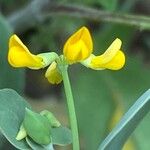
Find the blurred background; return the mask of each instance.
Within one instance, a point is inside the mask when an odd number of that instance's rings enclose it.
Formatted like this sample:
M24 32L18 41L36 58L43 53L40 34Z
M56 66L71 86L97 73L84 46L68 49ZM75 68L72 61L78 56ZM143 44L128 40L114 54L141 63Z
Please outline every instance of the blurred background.
M102 54L116 37L120 38L123 42L122 49L126 55L126 64L124 68L118 71L112 71L108 70L100 71L94 71L86 68L78 64L73 65L69 68L69 72L74 96L79 128L81 148L83 150L96 150L99 144L111 130L121 117L143 92L145 92L150 86L150 31L141 28L119 24L112 23L103 21L103 18L93 19L89 17L85 18L80 17L80 13L76 13L80 7L84 6L84 8L88 7L100 10L105 13L107 11L119 14L131 14L149 16L150 14L150 0L81 0L61 0L57 1L51 0L0 0L0 69L0 88L13 88L30 102L35 111L40 111L44 109L47 109L53 112L59 119L63 125L69 126L67 113L66 101L62 83L58 85L50 85L44 76L46 69L35 71L24 68L20 69L16 69L9 66L7 61L8 41L10 35L14 33L18 35L32 53L37 54L43 52L54 51L61 55L62 53L63 46L68 37L82 26L87 26L91 32L93 39L95 54ZM150 146L149 142L150 138L149 130L150 122L150 113L143 120L125 146L123 150L149 150ZM0 135L0 149L3 150L7 149L12 150L16 149L6 141L4 137ZM69 13L64 13L64 15L57 15L58 12L65 11ZM70 16L69 12L75 12L75 14ZM76 9L72 8L74 5ZM71 149L69 146L67 150ZM60 149L58 146L56 149Z

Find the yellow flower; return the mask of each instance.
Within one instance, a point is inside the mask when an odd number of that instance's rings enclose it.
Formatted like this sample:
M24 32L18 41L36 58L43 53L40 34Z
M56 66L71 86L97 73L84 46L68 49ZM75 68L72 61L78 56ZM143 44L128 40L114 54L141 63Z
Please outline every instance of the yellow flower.
M116 38L113 42L108 48L105 52L105 53L99 56L95 56L93 55L91 59L90 66L93 69L98 70L105 69L118 70L122 68L124 66L125 62L125 57L124 53L120 50L121 46L122 43L120 39Z
M55 62L53 62L49 67L46 72L45 75L45 76L51 84L59 84L62 80L62 76L57 67L57 63Z
M58 84L62 81L62 77L61 73L59 69L60 65L66 65L79 62L85 66L92 69L97 70L109 69L114 70L118 70L122 68L124 66L125 62L125 56L123 52L121 50L121 44L122 44L121 40L117 38L113 42L108 48L102 55L96 56L92 54L93 50L93 44L91 36L89 30L85 27L84 26L81 28L70 37L66 42L63 49L63 55L59 56L55 52L51 52L43 53L36 55L32 54L28 49L17 36L18 35L13 35L10 37L9 44L8 60L10 64L14 67L27 67L33 69L39 69L44 68L47 66L49 66L45 74L45 76L51 84Z
M43 67L45 65L43 61L42 57L35 55L31 54L28 49L17 36L18 35L12 35L9 41L9 45L8 60L10 64L14 67L27 67L33 69L39 69Z
M65 44L63 50L64 55L69 63L73 63L82 61L83 60L84 60L89 57L93 50L93 45L91 36L89 30L85 27L83 27L81 28L70 37Z

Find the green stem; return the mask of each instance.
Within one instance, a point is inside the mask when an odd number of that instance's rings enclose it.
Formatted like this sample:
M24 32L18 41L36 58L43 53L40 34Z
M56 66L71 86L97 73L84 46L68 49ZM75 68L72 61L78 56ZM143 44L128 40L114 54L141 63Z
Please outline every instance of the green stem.
M60 67L63 79L64 87L67 100L67 102L69 114L71 127L73 140L73 150L77 150L81 149L79 147L79 142L78 131L77 122L75 110L73 97L70 83L68 75L67 68L68 68L67 65L63 65Z
M40 23L40 24L44 22L45 20L50 19L52 18L50 17L56 17L56 15L64 16L68 16L76 18L85 19L98 22L98 20L101 24L102 20L104 22L120 24L136 27L140 29L146 30L150 30L150 18L147 14L147 16L134 15L130 14L124 14L120 12L112 12L88 7L84 6L69 4L65 4L58 2L58 3L54 1L50 0L32 0L26 7L11 14L7 19L9 23L15 32L21 33L25 31L30 28L32 28ZM133 1L129 3L133 3ZM130 1L132 0L127 0ZM125 3L124 6L126 5ZM132 6L127 6L130 7Z
M88 20L98 21L102 22L101 21L120 24L125 25L136 27L143 30L150 30L150 17L148 16L137 15L125 14L117 12L116 13L114 12L106 11L93 8L82 6L70 4L59 4L55 3L55 4L45 8L44 10L47 15L47 17L52 15L55 17L56 15L65 16L70 16L75 18L90 19Z

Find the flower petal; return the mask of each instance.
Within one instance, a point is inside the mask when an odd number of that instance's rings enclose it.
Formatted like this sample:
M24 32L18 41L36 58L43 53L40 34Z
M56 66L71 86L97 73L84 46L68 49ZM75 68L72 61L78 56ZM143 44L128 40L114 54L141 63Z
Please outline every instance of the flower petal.
M90 68L91 67L93 69L98 70L105 69L118 70L122 68L124 66L125 62L125 57L124 53L120 50L121 46L121 41L120 39L116 39L109 47L104 54L103 54L99 56L94 56L91 60Z
M35 55L31 54L28 49L17 36L18 35L12 35L9 41L9 45L8 60L10 64L14 67L27 67L33 69L39 69L43 67L44 65L44 63L42 57Z
M46 72L45 75L45 76L51 84L59 84L62 80L62 76L57 67L57 63L54 61L49 67Z
M64 46L63 51L64 55L68 61L69 63L73 63L78 62L82 60L84 60L88 57L89 57L93 50L93 45L91 36L89 30L85 27L83 27L80 29L71 36L67 41Z
M108 48L105 52L105 53L97 57L102 57L106 59L103 59L103 63L106 63L110 61L111 59L112 61L112 59L120 49L121 47L122 42L121 41L120 39L116 38Z
M124 66L125 62L125 56L124 54L120 49L115 56L110 61L106 63L104 63L105 61L104 57L99 57L99 56L94 58L94 60L92 60L90 68L91 67L93 69L98 70L107 69L114 70L118 70L122 68Z

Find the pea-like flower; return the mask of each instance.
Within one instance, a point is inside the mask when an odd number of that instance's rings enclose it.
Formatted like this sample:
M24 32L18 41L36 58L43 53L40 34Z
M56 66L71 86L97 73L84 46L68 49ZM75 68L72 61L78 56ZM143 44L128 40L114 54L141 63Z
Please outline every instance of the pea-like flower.
M96 56L92 54L89 58L82 62L83 66L84 64L85 66L95 70L103 70L103 69L118 70L120 69L124 66L125 62L125 57L124 53L120 50L121 48L121 44L122 44L121 40L117 38L113 42L108 48L102 55Z
M110 69L111 70L118 70L122 68L124 66L125 62L125 56L121 49L121 45L122 43L120 39L116 38L104 53L98 56L96 56L92 53L93 51L93 44L90 32L89 31L86 27L82 27L69 38L66 42L63 48L63 55L59 56L54 52L43 53L36 55L32 54L28 49L17 36L18 35L13 35L10 37L9 44L8 60L10 64L14 67L27 67L31 69L39 69L44 68L50 65L50 66L47 70L45 76L48 80L49 82L53 84L57 84L61 82L62 80L61 72L59 67L62 65L69 65L74 63L78 63L78 62L87 67L96 70Z
M85 27L83 27L80 29L70 37L67 41L64 46L63 52L65 57L66 57L67 61L71 63L79 62L83 60L84 60L89 57L93 50L93 45L91 36L89 30Z
M9 47L8 60L10 64L14 67L26 67L34 69L39 69L43 67L44 65L43 59L40 57L36 55L31 54L29 50L28 49L17 36L18 35L12 35L9 41Z

